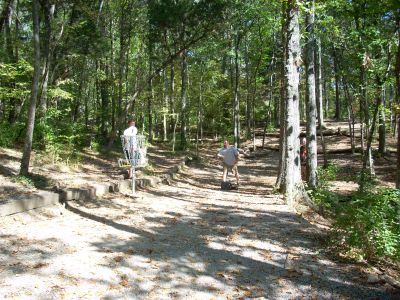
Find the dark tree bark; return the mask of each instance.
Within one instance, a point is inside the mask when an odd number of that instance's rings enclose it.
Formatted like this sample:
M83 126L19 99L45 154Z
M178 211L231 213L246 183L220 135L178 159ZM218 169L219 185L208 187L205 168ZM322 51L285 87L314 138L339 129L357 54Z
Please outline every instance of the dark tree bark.
M20 168L20 175L28 175L29 171L29 166L32 147L33 134L34 128L36 108L36 104L38 96L38 88L40 73L40 45L39 34L40 30L39 25L39 0L33 0L32 3L33 34L34 50L34 73L32 83L31 95L31 99L29 108L27 126L26 134Z
M3 8L0 17L0 33L3 29L3 27L9 18L11 13L11 9L13 1L14 0L6 0L5 2L4 0Z

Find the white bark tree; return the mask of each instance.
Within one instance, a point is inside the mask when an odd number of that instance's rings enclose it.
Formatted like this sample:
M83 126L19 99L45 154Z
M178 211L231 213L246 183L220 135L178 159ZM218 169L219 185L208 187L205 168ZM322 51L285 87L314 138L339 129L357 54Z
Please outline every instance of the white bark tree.
M314 21L315 17L314 6L314 0L308 0L308 5L309 5L306 16L306 30L307 34L305 62L306 76L306 108L307 128L306 126L307 134L307 181L310 188L314 189L317 185L317 142L316 119L317 115L316 98L315 61L314 55L315 51Z
M299 19L299 9L297 0L288 0L285 14L286 18L286 47L284 63L285 67L284 74L284 97L282 100L285 108L283 118L284 134L281 138L282 151L284 151L283 159L278 177L280 186L279 187L282 192L286 193L287 202L292 205L294 201L299 195L298 193L301 186L300 159L299 153L300 149L299 133L300 129L299 100L299 66L301 62L300 55L301 55L300 42Z

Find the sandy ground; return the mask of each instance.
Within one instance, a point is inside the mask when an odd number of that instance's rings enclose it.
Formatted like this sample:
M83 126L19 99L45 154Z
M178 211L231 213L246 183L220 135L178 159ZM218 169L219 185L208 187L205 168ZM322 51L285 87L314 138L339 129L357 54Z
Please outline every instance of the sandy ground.
M239 167L242 183L239 191L226 192L220 191L219 184L222 170L215 160L209 159L206 164L188 168L170 185L162 185L150 189L140 190L133 198L114 193L94 201L71 202L68 207L51 207L10 216L0 219L0 298L23 299L271 299L399 299L400 295L388 285L367 283L367 276L362 266L348 263L335 262L328 258L318 241L325 238L325 232L318 226L305 220L285 204L281 196L273 193L278 157L277 152L267 152L261 156L251 159L242 160Z

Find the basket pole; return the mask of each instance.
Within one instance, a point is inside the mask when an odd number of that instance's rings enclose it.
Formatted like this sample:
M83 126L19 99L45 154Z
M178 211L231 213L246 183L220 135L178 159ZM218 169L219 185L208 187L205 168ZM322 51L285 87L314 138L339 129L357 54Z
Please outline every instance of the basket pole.
M132 181L132 194L135 194L135 176L136 178L135 173L135 167L133 166L131 167Z

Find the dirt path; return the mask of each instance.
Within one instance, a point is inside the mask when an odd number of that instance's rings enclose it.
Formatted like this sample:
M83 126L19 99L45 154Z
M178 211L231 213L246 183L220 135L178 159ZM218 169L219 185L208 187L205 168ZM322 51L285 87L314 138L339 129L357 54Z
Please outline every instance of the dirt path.
M240 168L243 183L239 191L221 192L218 187L222 170L211 160L209 166L188 168L170 186L164 185L138 192L135 198L112 194L107 197L91 202L71 202L69 209L51 208L7 217L0 220L0 298L25 299L244 299L252 298L267 299L335 299L395 299L389 287L377 284L368 284L357 266L336 263L324 257L317 245L320 230L306 221L285 205L281 196L271 193L276 174L271 171L276 169L277 155L271 152L268 159L262 158L242 161Z

